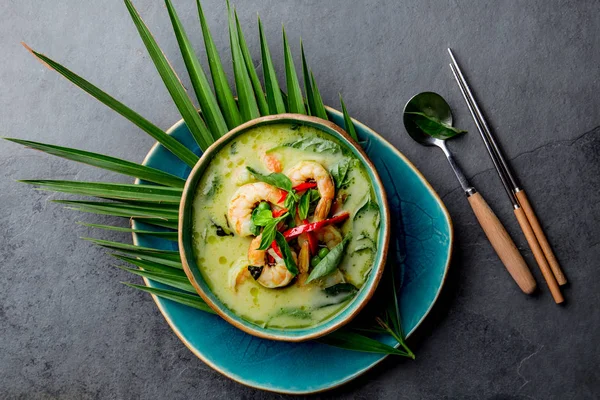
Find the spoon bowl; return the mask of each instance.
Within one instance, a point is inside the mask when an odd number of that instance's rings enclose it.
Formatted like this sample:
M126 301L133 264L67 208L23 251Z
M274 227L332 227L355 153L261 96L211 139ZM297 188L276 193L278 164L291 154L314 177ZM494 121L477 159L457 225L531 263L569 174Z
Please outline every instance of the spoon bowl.
M437 118L442 122L448 125L452 125L453 120L450 107L443 97L436 93L432 92L423 92L412 97L406 104L403 111L403 121L408 134L417 142L423 145L430 146L436 146L441 147L444 145L443 140L435 138L423 132L415 122L413 116L408 112L422 112L426 114Z

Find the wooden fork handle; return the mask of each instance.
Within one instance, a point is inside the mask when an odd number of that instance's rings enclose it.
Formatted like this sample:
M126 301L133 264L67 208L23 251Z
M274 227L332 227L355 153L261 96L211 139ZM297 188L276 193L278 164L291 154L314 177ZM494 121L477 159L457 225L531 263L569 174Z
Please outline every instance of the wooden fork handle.
M559 285L563 285L567 283L567 280L558 262L546 237L542 229L538 219L523 189L516 192L516 196L527 218L551 269Z
M480 193L476 192L468 197L469 202L482 228L497 254L512 277L523 292L530 294L536 289L536 283L527 265L510 236L502 224L483 198Z
M534 232L522 208L516 208L514 212L535 258L538 265L545 279L554 300L557 304L562 303L564 299L561 293L560 288L538 242Z

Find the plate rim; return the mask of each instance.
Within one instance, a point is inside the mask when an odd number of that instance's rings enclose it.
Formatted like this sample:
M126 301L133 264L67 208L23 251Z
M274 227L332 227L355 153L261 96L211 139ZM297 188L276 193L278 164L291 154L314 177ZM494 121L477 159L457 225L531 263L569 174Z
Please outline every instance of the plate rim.
M252 388L280 394L303 395L322 393L339 387L357 378L373 368L389 356L384 354L379 359L332 385L314 390L281 390L258 384L243 381L232 375L209 360L185 339L178 328L166 313L158 296L151 294L152 299L171 329L183 344L197 357L208 366L230 379L245 386ZM441 283L432 302L427 310L411 331L406 333L406 338L410 337L420 326L429 314L436 303L446 282L449 269L452 259L454 244L454 228L452 220L446 207L439 195L423 175L407 157L378 133L361 122L351 117L352 122L374 135L387 147L402 159L413 171L424 184L440 206L444 216L449 226L449 242L447 258ZM149 150L141 164L146 166L149 159L153 156L160 144L156 141ZM169 135L183 124L184 120L180 119L165 131ZM326 112L342 117L342 112L325 105ZM132 233L133 244L139 246L137 234ZM149 280L143 276L144 285L149 286ZM134 184L140 184L140 179L136 177ZM132 220L130 225L135 226L136 221Z

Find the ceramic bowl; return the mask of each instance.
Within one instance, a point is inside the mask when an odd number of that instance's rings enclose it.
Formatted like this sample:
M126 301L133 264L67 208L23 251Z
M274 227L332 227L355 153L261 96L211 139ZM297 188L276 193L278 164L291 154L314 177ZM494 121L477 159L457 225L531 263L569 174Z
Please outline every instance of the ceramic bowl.
M271 340L298 342L321 337L343 326L355 317L373 295L382 275L386 259L390 235L390 218L385 189L374 166L360 147L345 131L333 123L319 118L296 114L280 114L255 119L243 124L224 135L206 150L189 175L184 189L179 211L179 250L186 275L198 293L212 309L228 322L238 328L252 335ZM310 327L293 329L286 329L263 327L249 322L237 315L220 301L218 297L213 293L204 279L196 262L196 256L192 238L193 220L192 206L197 186L206 169L219 150L246 131L260 126L284 123L311 126L336 139L346 146L364 166L371 180L377 201L380 206L381 216L377 249L372 270L364 285L350 302L340 311L329 319Z

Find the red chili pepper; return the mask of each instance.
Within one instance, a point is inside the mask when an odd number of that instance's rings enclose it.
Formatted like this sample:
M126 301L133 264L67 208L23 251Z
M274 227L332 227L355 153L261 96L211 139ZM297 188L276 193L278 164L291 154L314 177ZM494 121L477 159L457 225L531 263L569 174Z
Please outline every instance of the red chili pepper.
M273 218L278 218L289 210L283 208L282 209L272 210L272 214Z
M317 183L313 182L305 182L291 188L297 192L301 192L305 191L309 189L315 188L317 187ZM287 191L283 191L282 195L279 200L279 203L284 202L287 197L288 193Z
M306 235L308 240L310 252L311 256L312 255L316 254L318 251L318 241L314 233L312 232L307 232ZM309 220L305 219L301 222L304 224L309 224Z
M315 255L318 251L318 241L314 233L312 232L307 232L308 241L311 255Z
M283 258L283 256L275 240L272 241L271 246L276 254L281 258Z
M280 203L284 202L287 197L288 193L287 191L283 191L282 189L282 194L279 200L278 199L278 203Z
M288 230L283 233L284 237L288 240L294 239L301 234L318 230L325 226L329 225L336 224L345 220L349 217L349 212L344 212L340 214L331 218L307 224L300 225L295 227Z
M269 264L273 264L275 263L275 259L269 254L267 252L267 259Z
M298 192L302 192L307 190L310 189L315 188L317 187L317 183L313 182L304 182L292 188Z

